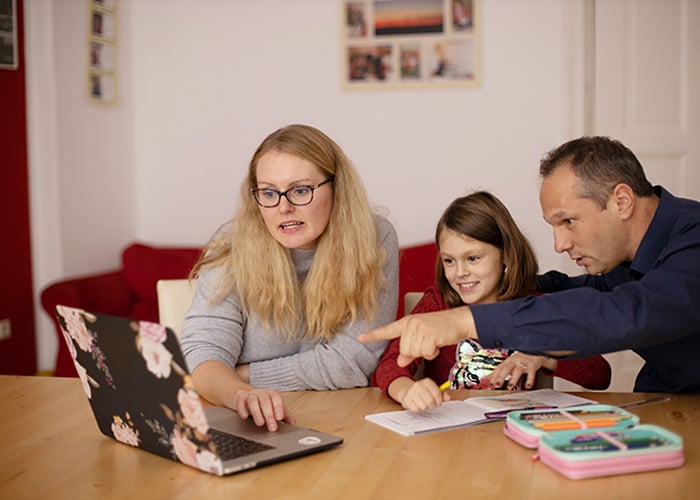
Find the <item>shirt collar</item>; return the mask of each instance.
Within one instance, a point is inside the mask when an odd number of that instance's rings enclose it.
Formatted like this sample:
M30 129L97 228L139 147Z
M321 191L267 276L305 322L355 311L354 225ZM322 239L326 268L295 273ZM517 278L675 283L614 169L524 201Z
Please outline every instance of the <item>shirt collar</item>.
M653 266L663 249L667 243L676 221L679 210L679 200L669 192L661 186L654 186L654 193L659 196L660 200L655 213L630 266L630 270L642 275L647 273Z

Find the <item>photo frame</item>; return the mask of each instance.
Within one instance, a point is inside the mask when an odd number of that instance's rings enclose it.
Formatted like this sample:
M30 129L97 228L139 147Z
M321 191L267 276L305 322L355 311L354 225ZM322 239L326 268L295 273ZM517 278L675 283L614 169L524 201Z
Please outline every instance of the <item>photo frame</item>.
M342 87L347 90L399 88L478 87L481 80L481 39L480 0L341 0L341 55Z
M117 101L117 79L116 64L118 43L117 32L118 0L89 0L88 5L88 30L87 53L88 57L87 72L87 90L89 98L92 102L104 105L114 105Z
M18 52L16 0L0 0L0 69L18 69Z

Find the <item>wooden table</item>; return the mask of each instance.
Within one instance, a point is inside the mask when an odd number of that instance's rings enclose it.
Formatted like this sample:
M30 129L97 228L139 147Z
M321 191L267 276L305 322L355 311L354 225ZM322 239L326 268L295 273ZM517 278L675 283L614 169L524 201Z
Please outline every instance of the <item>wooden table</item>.
M93 498L108 499L149 498L188 499L244 498L415 499L497 498L502 499L575 499L598 500L606 498L665 499L699 498L700 494L700 395L671 395L671 401L629 408L645 423L655 423L683 436L687 463L678 469L574 481L562 477L543 464L531 460L533 453L503 436L502 421L420 436L404 437L364 420L367 413L400 408L376 389L368 388L336 391L287 393L285 397L299 424L344 437L345 443L336 449L236 475L220 478L121 444L100 435L78 379L35 377L0 376L0 498L8 500L50 498ZM652 393L578 393L602 403L617 404L656 396ZM462 391L452 393L456 399L478 394Z

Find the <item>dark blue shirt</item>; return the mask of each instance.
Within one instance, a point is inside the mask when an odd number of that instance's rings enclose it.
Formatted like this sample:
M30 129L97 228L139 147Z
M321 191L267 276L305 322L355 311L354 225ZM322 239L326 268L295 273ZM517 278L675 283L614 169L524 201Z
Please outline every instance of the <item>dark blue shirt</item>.
M624 263L608 274L570 277L555 270L538 277L538 287L545 295L487 305L471 305L481 344L485 347L503 347L536 353L544 351L573 350L577 352L576 357L632 349L644 359L645 363L637 377L634 391L651 392L700 392L700 202L677 198L658 185L654 191L661 198L657 210L632 262Z

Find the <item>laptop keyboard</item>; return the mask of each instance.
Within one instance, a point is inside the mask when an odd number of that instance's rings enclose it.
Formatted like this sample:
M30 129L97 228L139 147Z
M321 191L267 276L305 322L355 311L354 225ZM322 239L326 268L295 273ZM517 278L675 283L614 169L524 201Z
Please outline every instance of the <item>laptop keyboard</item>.
M216 446L217 452L221 460L227 460L245 456L267 450L274 449L274 447L266 444L244 438L244 437L226 433L210 428L209 432Z

